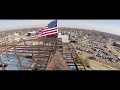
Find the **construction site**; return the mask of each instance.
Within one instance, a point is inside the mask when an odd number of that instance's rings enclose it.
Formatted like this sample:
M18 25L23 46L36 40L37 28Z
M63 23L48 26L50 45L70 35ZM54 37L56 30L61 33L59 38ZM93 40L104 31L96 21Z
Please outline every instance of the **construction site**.
M42 70L79 70L86 70L86 69L82 62L78 62L76 58L78 56L76 52L71 43L67 43L62 41L62 38L54 37L50 37L52 38L43 38L39 39L35 38L27 39L21 39L13 43L10 43L5 45L1 45L0 54L0 70L31 70L35 71Z
M75 71L96 70L119 70L120 68L120 56L118 44L115 43L115 38L118 42L117 38L119 37L113 38L116 36L113 36L110 40L110 37L107 38L108 33L107 35L99 34L92 33L89 31L83 30L79 30L67 28L59 28L59 30L58 34L50 36L48 36L45 38L37 38L36 36L38 28L28 28L30 29L16 30L12 30L1 32L0 35L1 39L0 40L0 70L30 70L34 71L45 70L71 70ZM106 40L104 37L102 36L106 36Z

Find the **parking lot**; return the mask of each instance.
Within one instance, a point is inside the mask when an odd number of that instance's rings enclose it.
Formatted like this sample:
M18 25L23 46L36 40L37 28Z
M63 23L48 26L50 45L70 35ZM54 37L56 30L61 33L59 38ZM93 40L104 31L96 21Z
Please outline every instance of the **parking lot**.
M118 61L120 61L117 55L114 54L113 51L108 48L106 43L108 42L106 41L102 42L98 41L95 41L95 39L87 39L83 40L80 40L82 41L78 43L73 45L76 49L77 53L81 53L84 54L85 58L87 58L91 56L92 56L96 59L93 60L97 60L97 59L106 62L104 63L109 63L115 65L120 66L120 62Z

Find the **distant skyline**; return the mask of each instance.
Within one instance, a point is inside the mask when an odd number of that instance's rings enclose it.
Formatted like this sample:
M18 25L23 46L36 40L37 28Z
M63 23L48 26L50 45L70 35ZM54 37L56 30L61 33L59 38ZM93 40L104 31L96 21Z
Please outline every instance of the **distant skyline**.
M86 29L101 31L110 33L120 35L120 20L58 20L58 27L69 27L73 28ZM48 23L52 21L53 20L0 20L0 31L6 30L17 29L25 28L30 27L45 27Z

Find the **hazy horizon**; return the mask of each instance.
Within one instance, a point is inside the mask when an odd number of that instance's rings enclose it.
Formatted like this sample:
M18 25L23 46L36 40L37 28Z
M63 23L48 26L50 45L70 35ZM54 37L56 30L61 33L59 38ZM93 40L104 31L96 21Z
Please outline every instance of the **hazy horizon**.
M93 30L105 32L113 34L120 35L120 20L58 20L58 27L74 28L82 29ZM0 31L3 31L15 29L31 28L40 27L45 27L48 23L52 21L53 20L0 20Z

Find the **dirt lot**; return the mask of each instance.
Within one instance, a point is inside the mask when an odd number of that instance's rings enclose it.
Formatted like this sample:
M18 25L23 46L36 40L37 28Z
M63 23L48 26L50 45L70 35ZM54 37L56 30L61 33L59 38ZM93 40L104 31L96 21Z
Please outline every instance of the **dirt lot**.
M114 68L102 63L98 62L94 60L90 60L90 65L92 70L119 70L115 68Z
M93 60L89 60L90 66L91 67L90 70L119 70L117 69L103 63L101 63L97 61ZM86 58L89 56L93 56L92 55L86 52L82 52L82 53L85 59ZM87 70L89 70L88 68Z

